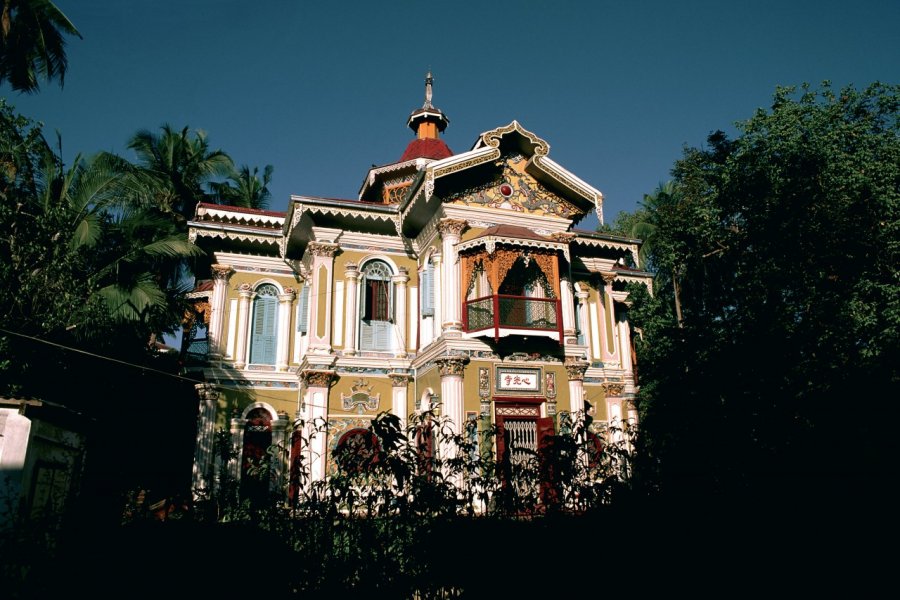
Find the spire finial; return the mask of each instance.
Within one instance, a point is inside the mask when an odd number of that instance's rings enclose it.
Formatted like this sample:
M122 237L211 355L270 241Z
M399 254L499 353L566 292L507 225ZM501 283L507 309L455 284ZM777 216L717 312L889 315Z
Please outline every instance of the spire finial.
M423 105L423 108L429 109L433 108L432 101L432 95L433 77L429 67L429 70L426 75L425 82L425 101Z

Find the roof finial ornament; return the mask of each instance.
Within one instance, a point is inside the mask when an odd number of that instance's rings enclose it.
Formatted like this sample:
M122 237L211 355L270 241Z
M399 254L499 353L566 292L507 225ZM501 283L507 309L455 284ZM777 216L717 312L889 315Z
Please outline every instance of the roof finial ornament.
M432 95L433 77L430 68L425 79L425 101L422 107L428 109L433 109L432 100Z

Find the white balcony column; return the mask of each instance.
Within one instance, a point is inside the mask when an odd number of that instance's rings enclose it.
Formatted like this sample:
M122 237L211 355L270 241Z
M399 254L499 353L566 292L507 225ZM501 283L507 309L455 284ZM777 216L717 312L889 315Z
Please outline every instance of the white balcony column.
M572 284L567 276L562 276L560 283L560 300L562 307L563 333L566 345L577 343L576 335L574 298Z
M249 284L243 283L239 288L238 310L237 341L235 353L234 364L235 368L242 369L246 366L247 360L249 329L250 313L251 301L256 295Z
M207 383L201 383L194 386L199 397L199 406L197 418L197 430L193 468L193 483L192 487L196 500L198 492L211 492L215 483L214 458L216 415L219 398L219 394L214 385Z
M401 420L401 428L404 432L407 426L408 406L407 398L408 396L408 385L412 377L406 373L389 373L392 383L392 399L391 412Z
M407 358L407 332L408 328L407 317L407 285L410 279L407 268L399 267L399 274L392 277L395 293L395 322L394 327L396 334L396 347L393 354L397 358Z
M589 363L583 361L571 359L567 359L565 365L569 387L569 402L570 412L572 416L573 424L580 418L579 414L585 410L584 395L584 379Z
M347 263L345 266L344 279L345 277L345 337L343 354L346 356L353 356L357 354L356 345L356 332L359 315L358 314L358 300L359 298L358 287L360 272L356 263Z
M328 423L327 419L328 411L329 391L335 372L330 370L305 369L300 374L303 381L304 395L301 405L301 410L307 425L307 462L310 466L310 482L324 480L326 471Z
M219 356L225 354L224 344L222 344L224 319L228 281L234 272L233 268L229 265L213 264L211 268L213 277L213 288L208 334L210 351L210 355Z
M440 220L438 228L442 238L442 249L444 269L443 312L442 334L449 337L461 337L462 329L461 313L460 268L456 247L460 239L461 234L467 226L466 220L445 218Z
M287 371L288 367L288 358L291 327L291 319L293 312L293 305L296 295L292 288L285 288L283 293L277 296L278 302L277 321L276 370L282 372Z
M331 342L332 320L332 294L334 257L339 249L337 244L326 242L310 242L307 247L307 251L313 255L311 269L311 283L309 303L309 352L313 354L332 354Z

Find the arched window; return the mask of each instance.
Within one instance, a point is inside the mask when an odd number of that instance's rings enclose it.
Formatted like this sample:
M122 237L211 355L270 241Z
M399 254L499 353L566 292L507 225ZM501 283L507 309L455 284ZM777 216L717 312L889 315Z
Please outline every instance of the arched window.
M390 350L392 346L392 321L393 313L392 272L390 268L385 262L376 260L366 264L362 272L360 288L360 350Z
M276 330L278 289L273 284L263 284L257 288L253 307L250 355L250 364L265 364L274 365L276 358Z
M344 433L338 441L332 455L339 466L345 473L352 474L365 473L370 471L379 462L381 449L378 437L368 429L360 428L355 428Z

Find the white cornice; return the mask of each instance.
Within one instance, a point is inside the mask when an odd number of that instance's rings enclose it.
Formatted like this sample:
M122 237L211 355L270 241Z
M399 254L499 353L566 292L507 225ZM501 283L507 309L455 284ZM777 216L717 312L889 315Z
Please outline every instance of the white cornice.
M284 271L284 274L291 274L295 272L294 269L279 257L269 257L222 252L214 252L215 262L219 264L229 265L237 271L255 271L262 269L280 271Z
M219 219L233 219L243 221L253 221L261 223L283 226L285 219L284 215L278 216L240 211L241 210L229 210L223 207L215 207L199 206L197 210L197 216L206 216Z

